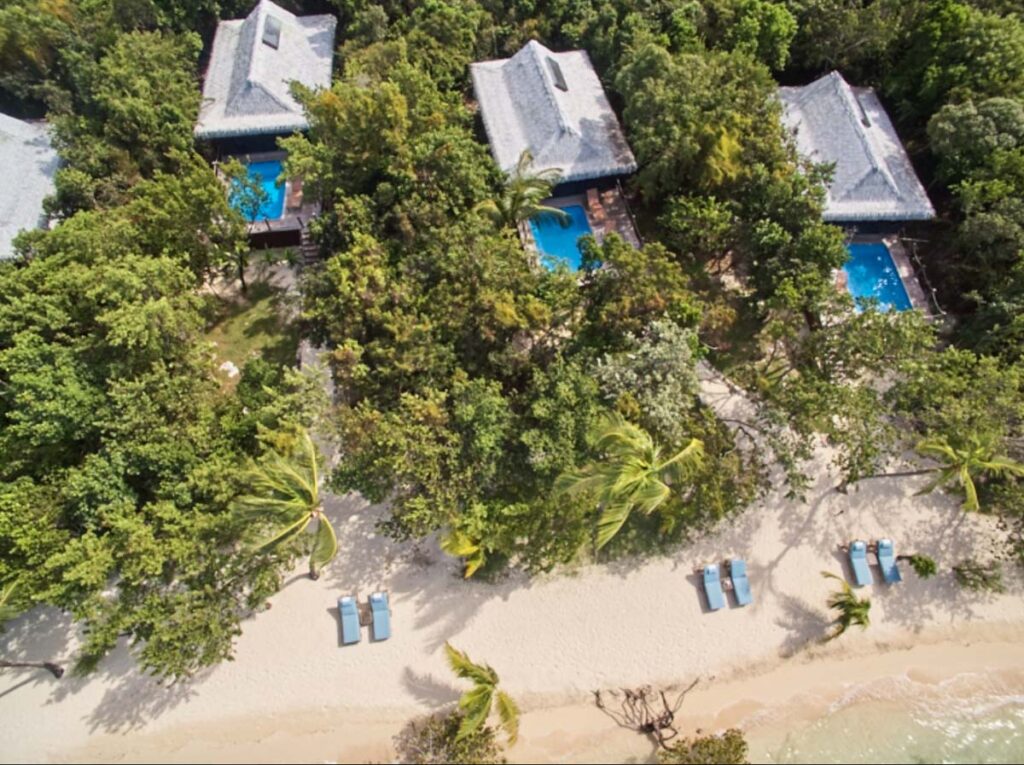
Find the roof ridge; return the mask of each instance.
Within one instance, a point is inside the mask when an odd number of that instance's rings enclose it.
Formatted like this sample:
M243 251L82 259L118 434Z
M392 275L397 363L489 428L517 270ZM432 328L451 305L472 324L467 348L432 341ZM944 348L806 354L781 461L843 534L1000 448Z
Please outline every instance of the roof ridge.
M523 50L528 52L528 58L534 66L541 81L545 94L553 106L556 117L556 121L561 132L578 136L578 132L566 116L559 102L549 75L545 70L545 63L541 58L547 58L555 55L552 51L535 39L531 39L526 45Z
M262 52L262 42L261 27L265 25L270 5L284 16L274 16L284 25L297 17L270 0L260 0L243 22L239 37L240 45L244 46L243 57L245 68L245 77L242 83L249 88L259 90L285 111L291 112L295 111L295 107L280 97L256 75L257 59ZM244 89L240 88L232 94L231 101L243 95Z
M856 189L873 172L879 173L887 185L897 197L903 198L885 163L880 160L873 141L869 137L867 130L871 124L865 110L851 87L838 71L834 70L827 75L837 94L843 106L857 126L855 133L864 149L871 167L851 188Z

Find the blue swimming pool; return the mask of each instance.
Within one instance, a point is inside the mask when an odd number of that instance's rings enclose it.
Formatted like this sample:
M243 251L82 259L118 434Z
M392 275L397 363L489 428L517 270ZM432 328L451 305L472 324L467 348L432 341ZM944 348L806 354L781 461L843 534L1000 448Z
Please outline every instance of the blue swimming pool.
M886 244L879 242L871 243L852 243L846 246L851 258L843 267L847 275L847 288L855 299L873 298L878 301L879 309L883 311L894 310L901 311L911 309L912 305ZM863 310L858 304L857 311Z
M285 197L285 182L276 183L282 172L282 162L278 160L250 163L247 167L248 177L258 183L263 189L266 194L266 198L254 217L250 217L250 221L273 220L280 218L283 212ZM242 209L242 201L237 193L232 193L230 201L233 207L245 213Z
M572 271L580 270L582 254L578 244L579 238L592 232L584 208L578 204L562 208L570 217L570 222L566 227L553 215L541 215L530 219L530 227L541 257L542 264L550 270L554 270L559 261L566 263Z

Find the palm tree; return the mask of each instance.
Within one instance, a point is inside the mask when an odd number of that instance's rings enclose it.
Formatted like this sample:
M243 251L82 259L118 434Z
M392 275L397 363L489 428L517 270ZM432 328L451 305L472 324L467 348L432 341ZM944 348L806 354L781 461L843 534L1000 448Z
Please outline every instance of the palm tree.
M554 492L575 495L593 493L600 503L601 511L597 529L596 546L599 550L618 533L634 509L649 515L670 497L673 489L684 483L691 470L700 466L704 453L702 441L693 437L682 450L666 458L649 433L616 415L608 419L597 433L595 448L604 458L580 469L565 472L556 479Z
M522 221L538 215L550 215L555 217L566 226L572 218L561 209L540 204L541 200L548 197L561 176L561 171L557 169L548 169L531 174L529 167L534 159L528 149L524 150L520 156L516 168L507 175L502 193L495 199L486 200L477 205L477 209L489 215L500 225L513 227Z
M21 613L23 609L14 602L14 594L18 587L19 581L16 579L0 589L0 632L3 624ZM57 679L61 678L65 672L62 666L52 662L19 662L0 660L0 668L38 668L47 670Z
M309 560L309 577L318 579L320 569L335 557L338 545L334 529L324 513L319 494L319 453L308 432L304 428L299 432L298 446L294 453L286 456L274 451L259 463L253 463L246 472L244 478L252 493L236 498L234 509L249 521L273 527L271 535L253 545L256 551L269 550L296 538L315 522L314 542Z
M453 529L439 541L442 551L451 556L463 558L464 562L464 578L469 579L482 566L486 563L487 550L477 541L464 532Z
M852 626L858 626L863 629L869 627L869 613L871 605L870 600L858 598L848 583L840 577L828 572L821 572L824 577L836 579L841 585L841 589L831 595L827 603L829 607L838 611L838 616L832 623L833 631L822 640L827 642L837 638L844 633Z
M490 666L473 663L466 654L456 649L446 641L445 648L449 665L458 678L473 681L474 687L462 695L459 701L459 707L464 716L456 740L461 740L473 733L482 726L495 708L510 745L517 741L520 711L513 699L506 692L496 689L500 679L497 674Z
M923 455L931 457L943 464L936 469L937 477L918 494L929 493L941 485L958 484L965 494L965 500L962 506L965 511L979 511L980 505L974 478L988 476L1005 476L1024 477L1024 465L1007 457L997 455L991 443L985 443L971 435L963 448L952 447L945 437L926 439L918 444L917 451Z
M923 439L916 446L917 452L940 462L938 466L866 476L862 480L936 474L936 478L917 494L928 494L940 486L956 484L965 492L965 500L962 506L965 511L976 511L981 509L975 481L986 476L1003 476L1024 477L1024 464L1007 457L998 455L991 439L982 439L972 435L967 438L963 447L953 447L945 436Z

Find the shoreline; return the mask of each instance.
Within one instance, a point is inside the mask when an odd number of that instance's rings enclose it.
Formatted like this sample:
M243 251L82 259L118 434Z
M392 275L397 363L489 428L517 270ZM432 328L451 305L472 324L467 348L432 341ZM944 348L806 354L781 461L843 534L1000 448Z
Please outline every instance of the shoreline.
M958 679L992 677L1024 694L1024 658L1020 648L1024 624L1009 622L931 628L867 644L817 646L798 656L736 667L713 678L704 678L686 695L675 720L681 736L741 727L752 741L751 757L781 741L790 729L815 722L840 703L873 703L858 696L872 685L893 680L908 681L913 688L936 687ZM392 762L391 739L409 720L424 714L423 708L318 707L265 717L229 718L171 728L158 733L96 736L87 745L62 751L53 761L116 762L177 762L186 761L255 762L267 761ZM647 761L656 750L649 738L622 728L597 708L589 695L579 694L577 698L538 698L523 704L520 742L506 753L510 762L550 762L554 763ZM605 694L606 706L617 709L613 695ZM685 689L690 680L675 685Z

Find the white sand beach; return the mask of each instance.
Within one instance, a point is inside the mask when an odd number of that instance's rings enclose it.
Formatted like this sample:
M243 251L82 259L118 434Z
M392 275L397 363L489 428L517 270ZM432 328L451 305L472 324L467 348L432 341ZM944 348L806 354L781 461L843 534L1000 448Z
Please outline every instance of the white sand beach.
M521 739L509 758L524 761L590 761L600 751L613 760L648 757L652 748L637 734L624 731L593 707L592 690L651 685L680 688L702 678L678 717L684 728L747 724L771 707L841 694L852 683L875 677L1024 669L1024 601L1018 573L1007 569L1008 594L985 596L960 590L949 567L972 551L981 554L1003 536L991 518L963 514L956 499L940 494L913 496L925 480L871 480L846 495L837 493L824 465L806 503L790 502L776 491L704 539L664 557L616 562L530 579L516 575L494 584L461 580L458 565L431 545L396 544L374 532L383 511L355 497L330 499L328 509L339 532L341 552L319 581L310 581L298 568L271 606L245 623L234 660L170 689L139 675L125 649L108 658L91 677L56 680L43 671L5 671L0 678L0 759L7 761L388 761L391 738L409 718L449 706L461 692L444 662L441 646L447 640L495 669L525 711ZM852 632L827 647L814 645L828 624L825 601L834 586L818 572L846 570L836 544L855 538L876 539L882 535L895 539L898 553L930 554L941 566L938 576L921 581L905 563L903 584L864 588L873 601L870 629ZM0 644L7 659L69 659L75 636L68 619L54 610L36 610L11 623ZM390 590L394 635L387 641L340 648L335 599L346 592L364 598L377 588ZM736 555L748 559L755 603L706 613L694 567ZM706 379L705 394L722 396L715 408L743 404Z

